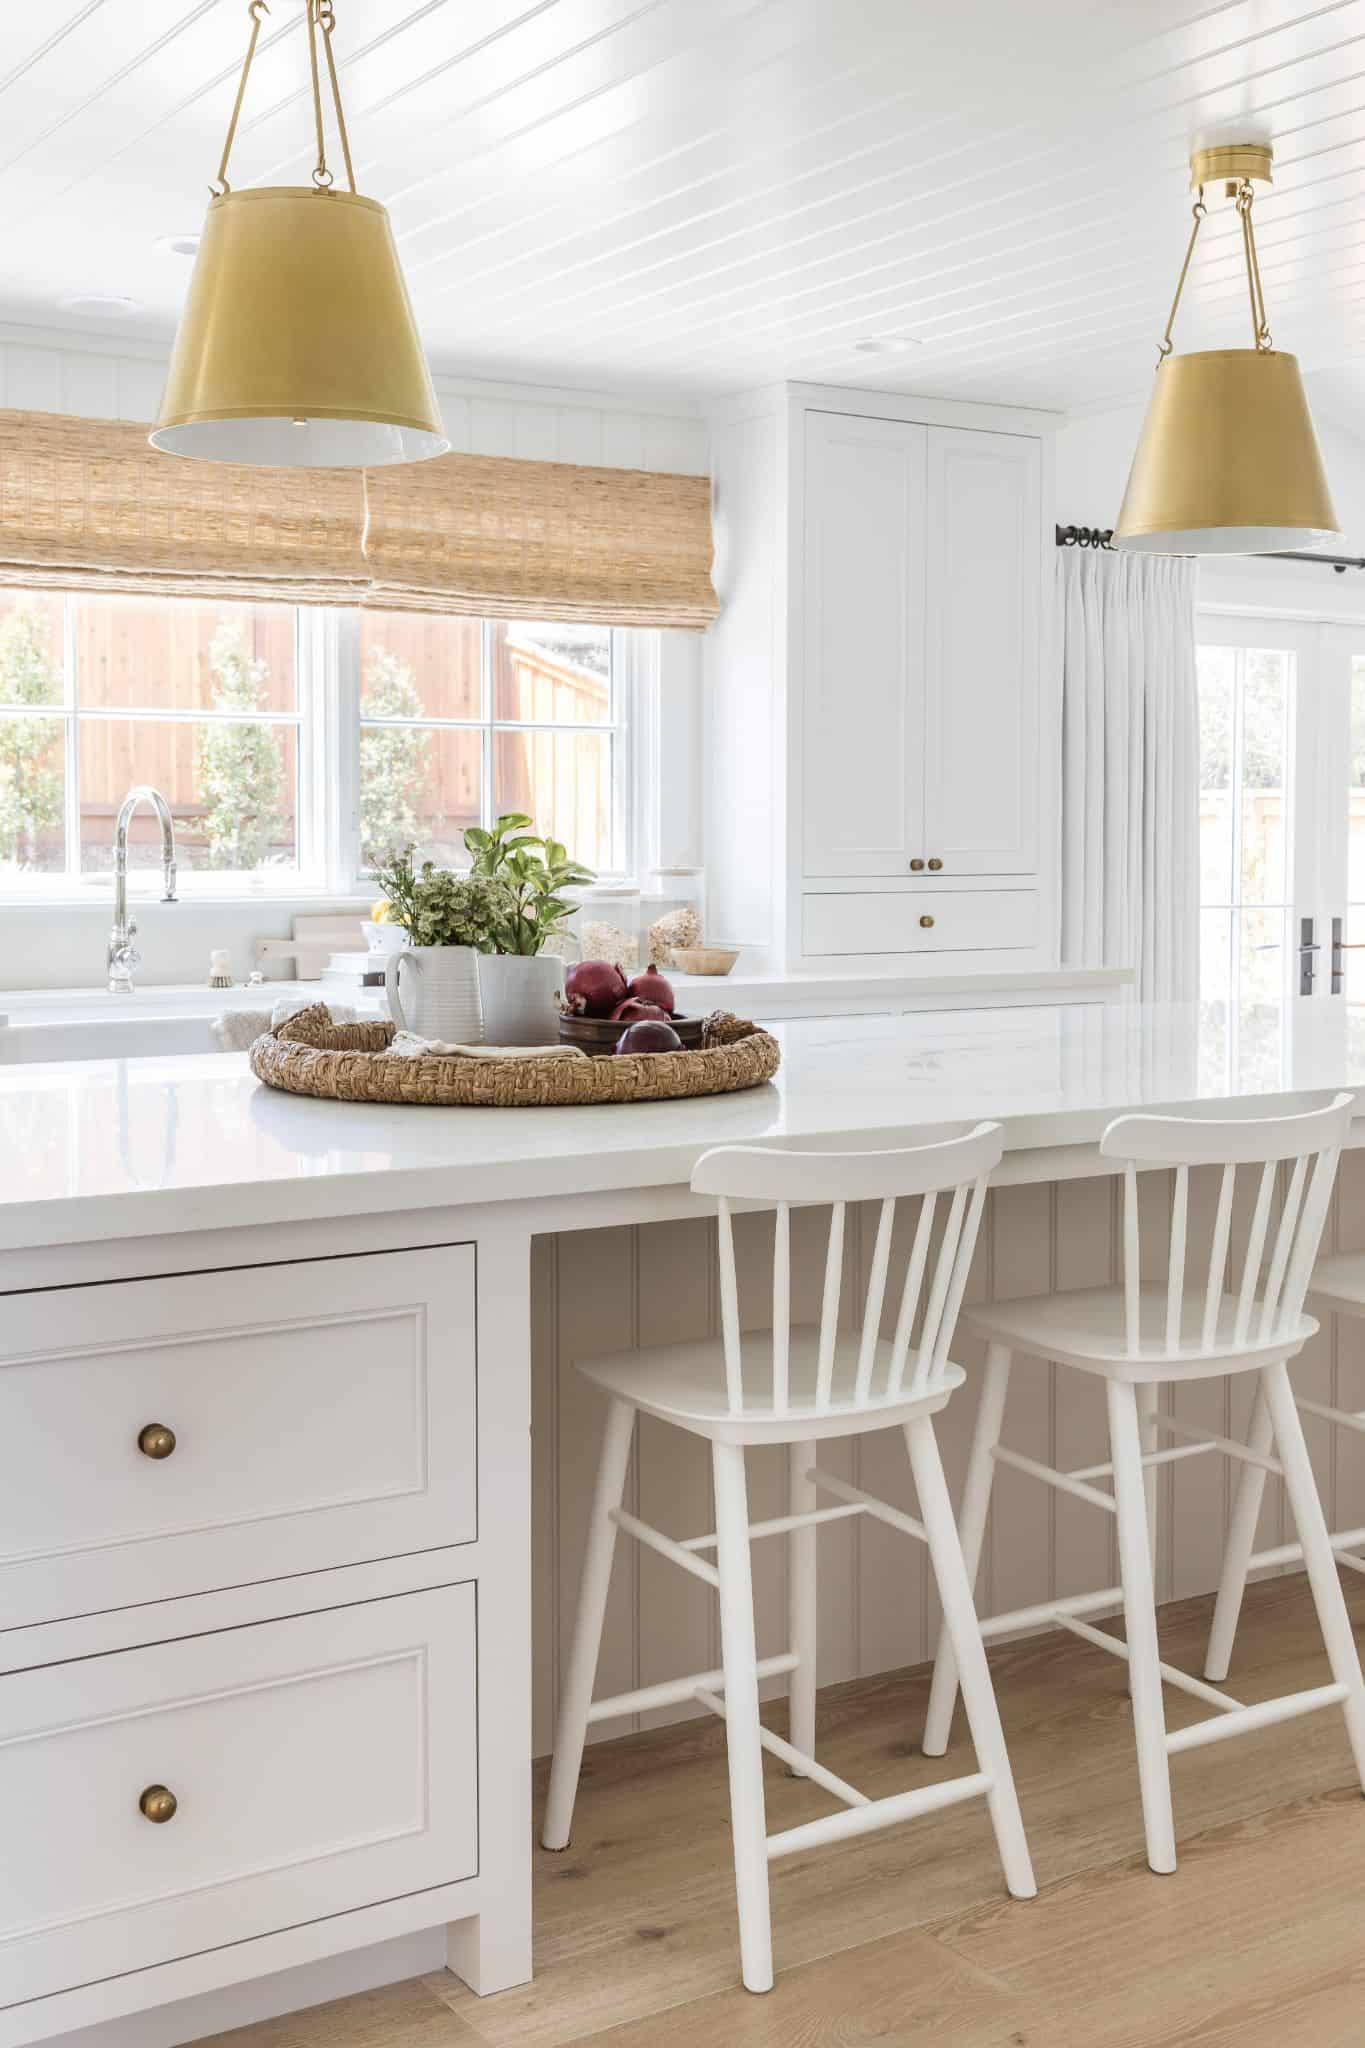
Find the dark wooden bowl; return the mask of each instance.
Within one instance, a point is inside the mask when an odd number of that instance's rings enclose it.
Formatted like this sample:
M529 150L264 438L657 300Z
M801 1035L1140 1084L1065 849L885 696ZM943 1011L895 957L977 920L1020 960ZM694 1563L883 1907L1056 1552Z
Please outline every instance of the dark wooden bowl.
M561 1042L577 1046L591 1056L612 1055L619 1037L629 1027L626 1021L577 1016L560 1016L559 1037ZM670 1021L681 1041L683 1049L698 1049L702 1046L703 1018L676 1015Z

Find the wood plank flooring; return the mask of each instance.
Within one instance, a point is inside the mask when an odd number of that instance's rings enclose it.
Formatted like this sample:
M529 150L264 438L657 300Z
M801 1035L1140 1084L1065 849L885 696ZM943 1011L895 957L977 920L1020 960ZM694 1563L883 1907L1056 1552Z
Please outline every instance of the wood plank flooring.
M1339 1714L1330 1711L1174 1759L1179 1871L1158 1879L1145 1866L1123 1665L1074 1639L1053 1635L1000 1649L991 1657L1041 1891L1025 1905L1004 1896L984 1807L977 1803L775 1867L772 1878L777 1989L758 1999L738 1988L722 1728L708 1717L589 1749L573 1846L560 1857L537 1851L537 1976L533 1985L479 2002L449 1975L417 1980L214 2038L214 2048L581 2048L855 2048L862 2043L957 2048L1358 2048L1365 2037L1365 1813ZM960 1718L950 1756L934 1764L916 1750L929 1677L925 1668L842 1685L821 1694L821 1759L874 1796L972 1768ZM1294 1575L1251 1588L1229 1690L1246 1702L1327 1680L1306 1582ZM1162 1649L1170 1661L1197 1671L1212 1602L1202 1597L1162 1610ZM767 1777L770 1830L828 1811L826 1796L772 1768ZM1168 1690L1171 1726L1202 1717L1200 1704ZM1365 1581L1348 1574L1347 1596L1365 1629Z

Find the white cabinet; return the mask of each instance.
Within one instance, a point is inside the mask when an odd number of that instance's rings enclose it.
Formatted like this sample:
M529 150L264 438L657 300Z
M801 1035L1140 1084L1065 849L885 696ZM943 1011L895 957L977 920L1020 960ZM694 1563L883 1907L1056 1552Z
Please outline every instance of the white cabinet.
M1034 874L1038 869L1039 663L1041 452L1039 440L1009 434L933 427L927 435L927 624L923 696L925 708L923 850L945 876Z
M804 726L802 804L805 873L816 877L903 875L924 834L926 429L906 423L811 412L806 423L805 506Z
M0 2009L473 1875L478 1866L474 1586L466 1584L178 1640L15 1674L0 1679L0 1801L7 1849L0 1871Z
M475 1251L467 1244L6 1296L0 1315L0 1629L33 1623L447 1545L468 1544L476 1537Z
M709 761L707 919L714 937L746 945L754 971L816 970L836 956L850 972L986 968L1053 970L1057 963L1059 682L1044 654L1052 548L1049 417L1021 409L796 384L743 398L712 426L720 617L707 639ZM905 905L857 900L865 892L904 892ZM914 906L929 891L968 900Z
M801 829L804 875L810 879L1029 875L1038 867L1040 445L1037 438L811 411L805 420L801 737Z

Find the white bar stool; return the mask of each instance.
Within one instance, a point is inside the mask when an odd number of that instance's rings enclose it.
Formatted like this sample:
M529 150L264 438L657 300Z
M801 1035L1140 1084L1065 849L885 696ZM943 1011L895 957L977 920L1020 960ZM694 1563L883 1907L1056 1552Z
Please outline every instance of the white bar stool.
M563 1689L542 1839L549 1850L567 1847L588 1725L642 1708L695 1699L726 1720L733 1842L743 1981L755 1993L773 1985L767 1864L776 1859L979 1797L986 1798L1009 1891L1031 1897L1036 1886L932 1421L965 1377L948 1355L979 1225L988 1176L1001 1157L999 1126L984 1123L965 1137L913 1149L859 1154L807 1154L760 1148L721 1148L701 1157L692 1176L693 1191L718 1197L722 1340L644 1348L579 1364L610 1397L573 1642ZM816 1531L821 1522L866 1513L928 1544L979 1763L975 1773L873 1801L815 1761ZM723 1668L595 1701L592 1694L617 1531L648 1545L719 1592ZM712 1443L717 1532L677 1543L621 1507L636 1416L640 1409ZM923 1522L814 1467L815 1440L903 1427ZM775 1205L771 1328L741 1334L731 1204ZM789 1536L789 1650L759 1662L756 1655L749 1543L776 1534ZM819 1326L792 1326L790 1309L790 1205L832 1204ZM843 1803L847 1810L768 1835L761 1759L765 1748ZM880 1213L860 1333L838 1328L846 1203L880 1198ZM775 1443L789 1446L789 1513L766 1522L749 1522L744 1447ZM897 1199L922 1196L892 1338L881 1336ZM759 1678L790 1673L790 1743L759 1724ZM839 1504L817 1506L821 1490Z
M1258 1553L1253 1548L1267 1474L1266 1464L1249 1461L1244 1467L1233 1505L1218 1594L1206 1655L1206 1676L1221 1680L1228 1675L1249 1571L1303 1561L1302 1543L1279 1545ZM1307 1304L1314 1313L1365 1317L1365 1253L1347 1253L1320 1259L1313 1270ZM1345 1411L1304 1397L1296 1397L1297 1409L1341 1427L1365 1433L1365 1413ZM1258 1396L1253 1408L1246 1449L1254 1460L1266 1460L1270 1445L1270 1418L1263 1399ZM1338 1563L1365 1574L1365 1559L1352 1554L1365 1544L1365 1526L1334 1533L1330 1540Z
M1125 1161L1123 1286L988 1304L965 1315L962 1325L989 1341L987 1368L959 1523L968 1572L976 1575L996 1464L1004 1463L1116 1515L1122 1586L994 1616L980 1625L986 1638L1050 1622L1128 1660L1148 1861L1158 1873L1176 1868L1168 1756L1323 1707L1341 1705L1360 1777L1365 1787L1365 1685L1286 1366L1318 1326L1302 1309L1353 1101L1344 1093L1326 1106L1303 1114L1250 1121L1134 1115L1111 1123L1100 1142L1103 1155ZM1250 1468L1282 1474L1296 1522L1333 1678L1332 1684L1249 1706L1160 1661L1152 1571L1150 1526L1156 1466L1213 1450L1241 1458ZM1012 1361L1016 1351L1099 1375L1106 1381L1112 1462L1066 1474L1014 1452L999 1442ZM1156 1411L1161 1385L1243 1371L1259 1374L1260 1445L1245 1446ZM1164 1284L1141 1285L1137 1165L1176 1169ZM1189 1169L1203 1164L1223 1166L1208 1267L1200 1287L1185 1287ZM957 1681L952 1642L940 1637L924 1738L925 1753L940 1756L948 1745ZM1240 1166L1259 1170L1249 1241L1234 1291L1228 1291L1228 1248L1236 1176ZM1171 1735L1165 1730L1162 1679L1211 1704L1217 1713ZM1118 1641L1081 1618L1122 1601L1127 1641ZM1277 1167L1292 1163L1288 1191L1272 1242L1269 1228ZM1159 1428L1189 1440L1173 1448L1143 1451ZM1112 1474L1113 1493L1092 1483Z

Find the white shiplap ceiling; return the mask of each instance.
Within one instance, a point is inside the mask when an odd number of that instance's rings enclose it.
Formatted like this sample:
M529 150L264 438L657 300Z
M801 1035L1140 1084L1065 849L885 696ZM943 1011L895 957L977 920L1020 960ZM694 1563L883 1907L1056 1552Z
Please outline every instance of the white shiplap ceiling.
M465 376L715 394L792 376L1071 409L1121 399L1145 388L1188 227L1184 165L1192 140L1246 131L1275 141L1276 188L1257 202L1266 292L1276 341L1357 391L1365 344L1365 0L1231 0L543 0L336 0L336 42L361 188L390 205L423 333L436 368ZM171 333L190 267L161 241L198 228L248 29L245 0L0 0L0 320L160 340ZM234 183L307 181L311 135L302 0L272 0L233 162ZM1206 225L1177 345L1244 345L1248 317L1233 218L1224 207ZM84 294L127 296L137 307L120 325L71 313L65 301ZM878 356L858 350L867 339L915 344Z

